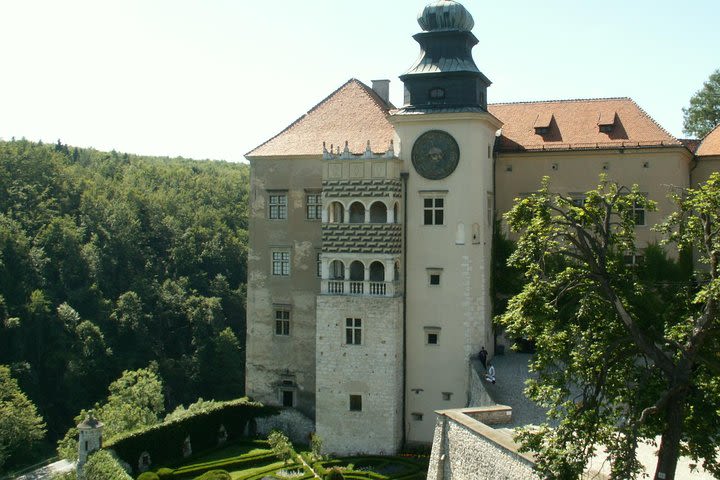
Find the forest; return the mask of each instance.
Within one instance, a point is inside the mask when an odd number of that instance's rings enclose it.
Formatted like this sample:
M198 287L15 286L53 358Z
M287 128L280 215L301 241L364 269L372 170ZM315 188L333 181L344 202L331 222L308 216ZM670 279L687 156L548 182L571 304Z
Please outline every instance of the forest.
M61 143L50 145L22 140L0 141L0 365L4 365L46 422L48 445L64 435L81 409L88 408L107 396L109 386L123 371L151 367L162 379L164 399L168 411L201 398L218 400L235 398L244 394L245 293L247 238L248 165L222 162L148 157L70 147Z

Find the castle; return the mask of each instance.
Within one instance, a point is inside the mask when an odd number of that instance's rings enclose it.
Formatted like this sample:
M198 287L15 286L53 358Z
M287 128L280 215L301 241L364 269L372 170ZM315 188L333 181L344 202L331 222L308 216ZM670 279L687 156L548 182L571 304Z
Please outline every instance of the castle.
M470 358L484 346L493 354L490 287L491 243L495 219L511 208L513 199L538 189L542 176L549 176L553 188L583 202L582 193L596 185L600 174L627 185L636 184L658 203L658 212L636 211L638 246L658 240L649 228L673 209L666 197L668 185L687 187L705 179L720 166L720 128L700 142L676 140L629 98L549 101L488 105L489 80L477 67L470 52L476 43L472 16L459 2L440 0L427 5L417 17L422 31L414 36L422 51L418 61L400 78L405 87L404 104L398 109L389 102L389 80L372 81L372 88L352 78L283 131L245 155L251 165L247 316L247 393L261 402L295 408L314 420L317 432L335 453L394 453L404 444L431 442L436 410L465 407L469 402Z

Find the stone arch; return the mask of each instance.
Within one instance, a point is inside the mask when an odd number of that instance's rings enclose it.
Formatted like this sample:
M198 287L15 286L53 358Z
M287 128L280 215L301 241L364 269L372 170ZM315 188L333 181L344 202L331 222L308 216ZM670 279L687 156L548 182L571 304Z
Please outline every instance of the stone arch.
M341 280L345 278L345 266L341 260L337 260L337 259L330 262L329 267L329 279L334 280Z
M349 212L349 223L354 223L356 224L365 222L365 206L362 202L356 201L350 205Z
M342 223L344 220L344 207L342 203L338 201L333 201L328 205L327 216L329 223Z
M370 223L387 223L387 206L382 201L377 201L371 204L370 211Z
M364 276L365 266L360 260L356 260L351 263L350 268L350 280L355 281L364 281Z
M379 261L373 261L370 266L370 281L375 282L385 282L385 267L383 263Z
M218 445L221 445L227 442L228 436L227 431L224 425L225 424L221 424L218 430L217 435L217 441Z
M140 455L138 459L138 471L143 472L148 471L152 464L151 457L148 451L143 451Z

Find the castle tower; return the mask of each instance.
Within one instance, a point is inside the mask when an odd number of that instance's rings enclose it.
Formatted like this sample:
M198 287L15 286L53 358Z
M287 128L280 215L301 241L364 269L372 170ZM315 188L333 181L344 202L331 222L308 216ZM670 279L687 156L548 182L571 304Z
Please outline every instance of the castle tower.
M103 424L97 420L91 412L83 422L76 426L79 432L78 445L78 453L77 472L78 478L83 478L82 470L90 454L102 448L102 434Z
M316 351L316 430L327 445L331 445L335 453L346 454L358 452L395 453L401 447L403 363L403 308L400 276L402 244L402 188L400 176L402 161L395 156L392 146L383 154L373 153L369 141L364 155L352 155L346 146L343 153L324 150L322 208L321 293L317 296Z
M474 24L471 14L458 2L441 0L427 5L417 18L423 32L414 36L422 48L420 58L401 79L405 85L405 105L390 117L399 139L399 149L404 171L408 172L406 195L406 333L407 362L406 367L405 412L406 438L409 443L425 443L431 441L434 424L434 410L467 406L470 392L471 358L483 345L492 350L490 287L490 262L493 221L493 145L501 122L487 112L486 90L491 82L479 71L472 58L471 49L478 41L470 31Z

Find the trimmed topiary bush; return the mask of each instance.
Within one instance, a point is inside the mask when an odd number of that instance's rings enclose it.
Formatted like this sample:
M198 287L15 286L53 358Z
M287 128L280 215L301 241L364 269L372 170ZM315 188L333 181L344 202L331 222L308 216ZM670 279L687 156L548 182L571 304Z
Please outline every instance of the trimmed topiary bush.
M227 471L223 470L213 470L207 472L199 477L196 478L196 480L231 480L231 476Z
M137 480L159 480L160 477L154 472L149 471L143 473L137 477Z
M344 480L344 477L345 478L340 470L336 467L334 467L325 475L324 480Z
M156 473L160 480L171 479L173 478L174 474L174 470L169 468L161 468L156 471Z

